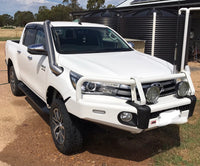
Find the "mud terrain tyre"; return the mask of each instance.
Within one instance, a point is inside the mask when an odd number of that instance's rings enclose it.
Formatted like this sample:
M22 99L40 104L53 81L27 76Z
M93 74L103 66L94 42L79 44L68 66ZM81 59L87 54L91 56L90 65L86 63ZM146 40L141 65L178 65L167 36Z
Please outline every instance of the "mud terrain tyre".
M15 71L13 66L11 66L9 70L9 77L11 90L14 96L23 96L24 95L22 91L18 88L19 81L16 76Z
M55 145L60 152L64 154L68 154L68 155L76 153L80 151L82 147L83 141L83 139L81 131L81 127L79 121L79 119L68 113L68 112L63 101L59 99L55 99L52 104L51 106L50 113L50 126L52 135Z

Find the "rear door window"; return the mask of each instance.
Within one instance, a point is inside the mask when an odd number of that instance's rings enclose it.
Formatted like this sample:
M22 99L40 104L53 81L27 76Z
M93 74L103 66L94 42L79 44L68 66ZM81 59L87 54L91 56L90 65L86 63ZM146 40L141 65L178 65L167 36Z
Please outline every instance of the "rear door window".
M25 31L25 35L23 41L23 45L27 46L31 45L35 43L36 29L31 28L27 28Z

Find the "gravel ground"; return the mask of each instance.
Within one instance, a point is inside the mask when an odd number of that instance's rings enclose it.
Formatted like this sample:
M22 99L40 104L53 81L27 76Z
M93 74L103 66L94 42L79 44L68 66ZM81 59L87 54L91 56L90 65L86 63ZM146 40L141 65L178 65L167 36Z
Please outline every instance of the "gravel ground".
M14 97L11 93L9 85L7 82L6 66L4 60L4 50L5 42L0 42L0 95L1 93L0 103L0 166L47 166L63 166L61 165L70 166L121 166L125 165L126 166L133 165L142 166L153 165L152 156L174 147L179 146L180 142L177 138L169 137L166 132L168 128L173 127L174 135L178 136L179 130L177 126L170 126L137 135L133 135L129 133L115 129L107 127L93 125L88 127L87 132L86 130L87 135L84 148L81 153L68 156L59 153L55 147L52 139L48 122L48 115L36 109L32 103L25 97ZM192 76L199 96L199 80L195 80L200 73L200 63L191 63L192 69ZM162 137L164 133L166 137Z

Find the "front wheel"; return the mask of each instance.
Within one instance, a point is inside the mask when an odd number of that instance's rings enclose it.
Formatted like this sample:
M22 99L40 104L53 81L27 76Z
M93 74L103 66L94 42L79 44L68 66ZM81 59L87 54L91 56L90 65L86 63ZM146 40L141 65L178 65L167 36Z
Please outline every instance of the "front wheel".
M69 114L67 110L63 101L58 99L55 99L52 104L51 106L50 113L50 126L53 139L56 146L59 151L64 154L70 154L77 153L82 147L83 142L83 138L81 132L80 126L79 119L76 118Z

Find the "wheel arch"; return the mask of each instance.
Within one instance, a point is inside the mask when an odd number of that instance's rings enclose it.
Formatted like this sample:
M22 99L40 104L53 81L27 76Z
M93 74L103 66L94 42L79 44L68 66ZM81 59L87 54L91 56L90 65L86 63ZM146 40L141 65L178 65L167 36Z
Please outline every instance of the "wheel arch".
M47 89L46 96L46 101L49 106L51 105L54 99L60 99L64 101L64 99L60 92L55 88L53 86L49 86Z
M10 67L13 66L13 63L11 59L9 57L8 61L7 68L8 82L9 83L10 83L10 79L9 74L10 76Z

